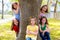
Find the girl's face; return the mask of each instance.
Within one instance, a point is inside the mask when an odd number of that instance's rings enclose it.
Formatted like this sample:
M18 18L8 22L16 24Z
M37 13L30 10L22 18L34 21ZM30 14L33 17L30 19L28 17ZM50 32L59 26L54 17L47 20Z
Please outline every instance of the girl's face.
M13 6L14 8L18 8L16 7L19 5L15 4Z
M46 23L46 19L44 17L42 20L42 24L45 24Z
M42 11L47 12L45 11L49 8L46 6L45 5L42 9Z
M34 25L35 25L35 18L32 18L31 20L31 24Z

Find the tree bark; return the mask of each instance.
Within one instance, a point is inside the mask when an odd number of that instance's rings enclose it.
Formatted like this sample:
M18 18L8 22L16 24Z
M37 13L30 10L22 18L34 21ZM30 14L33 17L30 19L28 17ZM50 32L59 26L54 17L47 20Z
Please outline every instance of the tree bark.
M1 16L2 20L4 17L3 12L4 14L4 1L2 0L2 18Z
M38 20L38 15L40 12L39 13L40 9L40 8L42 0L21 0L19 1L21 10L20 19L20 31L17 39L15 40L27 40L25 39L26 33L26 28L28 24L28 21L29 17L33 16L37 17Z
M56 0L56 2L54 10L54 18L56 18L56 14L57 4L58 0Z

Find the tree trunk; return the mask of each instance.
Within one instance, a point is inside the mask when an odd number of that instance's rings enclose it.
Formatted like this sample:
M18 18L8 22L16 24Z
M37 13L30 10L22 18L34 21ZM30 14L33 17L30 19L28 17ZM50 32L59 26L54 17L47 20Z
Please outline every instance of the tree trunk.
M56 2L54 10L54 18L56 18L56 14L57 4L58 0L56 0Z
M3 2L5 1L2 0L2 17L1 18L3 19L4 7L4 3Z
M20 17L20 30L19 35L17 39L18 40L27 40L25 39L26 31L26 26L28 25L28 21L29 17L33 16L37 17L38 20L38 16L40 8L40 7L42 0L21 0L19 1L20 3L21 12Z

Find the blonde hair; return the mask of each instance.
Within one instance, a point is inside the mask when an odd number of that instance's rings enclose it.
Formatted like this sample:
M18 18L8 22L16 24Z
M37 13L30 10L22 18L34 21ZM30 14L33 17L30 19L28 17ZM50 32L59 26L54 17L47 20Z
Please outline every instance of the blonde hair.
M32 16L33 17L29 17L29 24L31 24L31 19L35 19L35 22L36 22L36 17ZM35 24L36 24L36 23L35 23Z

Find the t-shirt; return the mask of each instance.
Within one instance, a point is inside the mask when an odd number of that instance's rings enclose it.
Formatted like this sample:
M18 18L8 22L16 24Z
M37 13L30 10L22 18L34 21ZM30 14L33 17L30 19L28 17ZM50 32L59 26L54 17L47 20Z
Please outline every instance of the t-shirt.
M15 12L15 18L18 20L20 20L20 9L18 9L18 13L16 14Z
M38 30L38 26L36 24L33 28L31 25L28 25L27 28L29 31L36 32L34 31ZM35 37L36 39L37 35L31 34L26 34L26 37L34 38Z
M38 16L42 17L45 16L45 17L47 16L43 13L39 13L41 14Z
M19 27L15 25L14 24L13 29L14 31L18 33L19 31Z
M42 28L42 25L40 25L41 27L40 26L41 30L44 30L42 31L46 30L46 23Z

